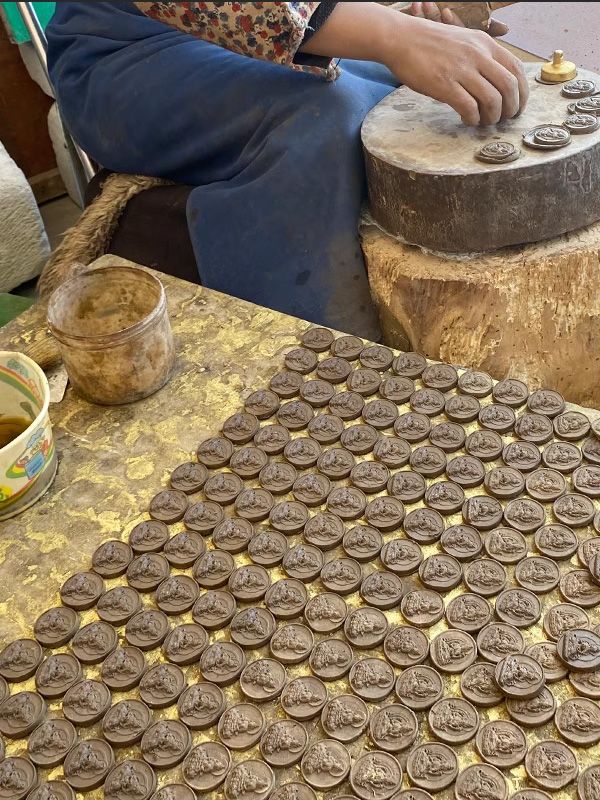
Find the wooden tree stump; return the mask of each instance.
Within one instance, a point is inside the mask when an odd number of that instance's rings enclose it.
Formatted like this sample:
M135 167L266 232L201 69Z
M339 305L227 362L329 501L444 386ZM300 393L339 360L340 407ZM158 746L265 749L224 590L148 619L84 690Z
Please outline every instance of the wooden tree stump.
M363 227L362 242L372 290L379 309L386 343L404 350L413 349L435 359L488 371L494 378L515 377L522 379L532 388L543 386L559 390L569 401L592 407L600 407L600 222L579 231L541 242L461 258L431 253L397 241L373 226Z

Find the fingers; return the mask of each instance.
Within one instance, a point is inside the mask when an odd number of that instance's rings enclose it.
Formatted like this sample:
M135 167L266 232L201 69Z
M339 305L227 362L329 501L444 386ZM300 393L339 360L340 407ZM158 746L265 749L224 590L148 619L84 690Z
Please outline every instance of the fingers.
M475 71L461 78L461 85L471 96L477 104L479 111L479 125L492 125L498 123L502 117L503 99L501 94L496 87L480 74Z
M492 119L491 124L498 122L500 118L512 118L518 114L520 109L520 97L519 84L516 76L509 70L497 61L490 59L485 61L481 68L481 74L500 95L501 103L500 116L496 119ZM490 112L495 115L497 108L497 98L494 92L493 106L490 104Z
M413 2L411 5L411 15L432 21L441 22L441 13L436 3L434 2Z
M509 30L509 26L499 20L491 19L489 25L488 32L493 38L504 36Z
M441 12L441 23L453 25L459 27L466 27L465 25L455 12L454 12L449 8L444 8Z
M455 83L445 94L444 98L444 102L451 106L459 115L466 126L476 126L480 124L480 112L478 104L472 94L459 84Z
M518 114L524 109L527 103L529 95L529 85L521 62L501 45L496 45L494 55L495 60L501 64L514 75L517 80L519 93L519 103Z

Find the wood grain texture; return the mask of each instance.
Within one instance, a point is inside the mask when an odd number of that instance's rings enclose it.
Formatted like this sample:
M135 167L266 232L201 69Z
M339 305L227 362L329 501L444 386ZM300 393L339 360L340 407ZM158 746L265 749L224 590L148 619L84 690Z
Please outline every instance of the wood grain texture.
M372 226L363 229L362 240L372 291L379 307L385 341L392 346L420 351L432 358L486 370L497 380L508 376L523 379L532 389L544 386L556 389L572 402L595 407L600 406L600 353L597 346L600 315L600 223L582 230L544 242L482 254L466 259L449 258L398 242Z

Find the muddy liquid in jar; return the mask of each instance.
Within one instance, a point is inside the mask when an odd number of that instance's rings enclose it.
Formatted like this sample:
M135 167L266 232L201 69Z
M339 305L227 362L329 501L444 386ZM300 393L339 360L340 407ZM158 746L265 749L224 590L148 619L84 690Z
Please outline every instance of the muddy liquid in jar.
M15 439L30 426L31 420L25 417L13 416L0 416L0 449L7 445Z

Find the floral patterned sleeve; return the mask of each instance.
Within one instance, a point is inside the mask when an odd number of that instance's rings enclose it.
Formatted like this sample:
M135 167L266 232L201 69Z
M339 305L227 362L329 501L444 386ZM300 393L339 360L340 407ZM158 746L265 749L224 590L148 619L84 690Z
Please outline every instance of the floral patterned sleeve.
M273 62L299 70L324 75L329 81L338 76L338 70L331 59L306 56L298 52L307 32L311 30L311 19L322 3L316 2L135 2L136 7L147 16L195 36L240 54Z

